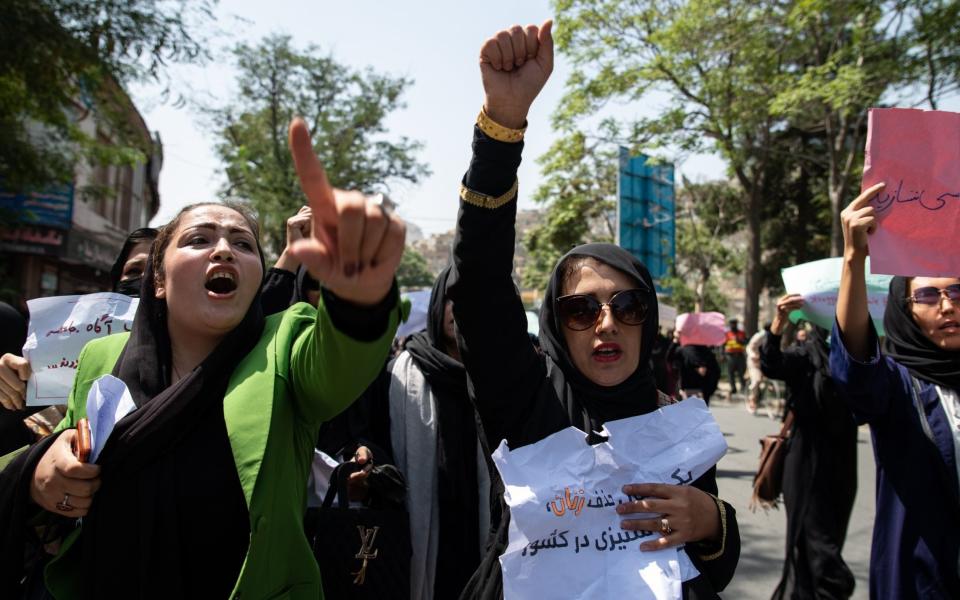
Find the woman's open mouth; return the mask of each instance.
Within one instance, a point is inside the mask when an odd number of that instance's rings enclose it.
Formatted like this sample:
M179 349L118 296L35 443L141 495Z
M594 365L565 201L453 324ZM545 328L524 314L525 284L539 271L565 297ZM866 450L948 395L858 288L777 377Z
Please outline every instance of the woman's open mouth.
M205 286L208 291L208 296L215 298L225 298L230 296L237 290L236 276L234 273L224 270L219 270L209 274Z
M614 362L620 359L623 353L618 344L609 343L600 344L600 345L593 349L592 357L595 361L605 363Z

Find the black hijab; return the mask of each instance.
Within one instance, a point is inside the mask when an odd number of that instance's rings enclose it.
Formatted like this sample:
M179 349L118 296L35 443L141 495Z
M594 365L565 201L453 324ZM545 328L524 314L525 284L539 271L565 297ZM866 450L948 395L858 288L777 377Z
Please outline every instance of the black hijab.
M599 431L604 422L649 413L658 407L658 395L650 358L658 328L658 305L653 280L647 268L629 252L615 245L603 243L592 243L575 247L560 260L549 281L540 315L540 342L547 359L548 373L561 400L567 408L575 425L589 425L592 431ZM564 267L569 257L589 257L611 266L634 280L638 287L647 291L648 310L646 319L641 327L641 351L638 367L625 381L615 386L601 386L591 381L575 367L569 354L555 307L556 298L563 294Z
M452 267L448 266L440 274L435 281L429 301L426 330L411 335L405 346L429 382L434 393L448 394L461 398L466 398L466 374L463 364L447 354L444 327L445 306L449 287L452 282L451 277Z
M0 355L8 353L16 354L19 357L22 353L22 348L26 340L28 328L28 323L26 318L12 306L4 302L0 302Z
M254 348L263 331L264 319L258 292L242 320L194 370L171 385L172 361L165 300L155 298L154 266L150 257L144 274L143 293L129 338L111 373L126 384L137 408L116 425L97 461L101 468L102 485L86 518L81 539L87 597L102 597L105 591L131 586L151 596L181 596L197 585L179 578L190 541L179 536L182 523L190 521L191 506L183 506L184 490L203 485L202 476L191 478L191 472L201 473L197 466L178 459L178 445L185 443L217 451L197 456L198 462L215 461L228 471L226 510L231 527L248 527L248 522L235 522L247 513L235 471L222 414L223 399L233 368ZM211 585L232 586L233 581L221 581L230 575L214 570ZM221 531L208 529L198 534L216 537ZM233 555L245 550L245 545L239 549L223 549ZM110 565L111 576L107 577L104 565ZM226 561L224 556L210 559ZM264 257L258 245L262 265Z
M290 301L291 306L298 302L312 303L307 295L310 290L319 293L319 284L309 273L305 266L301 265L297 270L295 274L294 289L292 297Z
M133 247L140 243L146 242L150 243L158 236L158 230L150 227L135 229L127 237L111 269L112 291L134 297L139 297L141 291L142 275L125 281L121 281L124 266Z
M910 278L898 276L891 279L883 323L885 331L884 353L906 368L914 377L955 390L960 390L960 352L951 352L939 348L928 339L913 318L907 298Z
M427 330L412 334L405 347L428 382L436 400L439 521L437 563L433 597L438 598L452 598L458 596L480 561L479 498L477 459L477 432L475 412L468 396L466 371L462 363L446 354L446 341L444 333L444 321L447 292L453 281L450 265L440 273L432 288L427 317Z
M809 356L811 363L816 370L828 378L830 377L829 356L830 352L828 343L829 337L829 333L823 328L811 323L812 326L808 332L808 337L804 345Z

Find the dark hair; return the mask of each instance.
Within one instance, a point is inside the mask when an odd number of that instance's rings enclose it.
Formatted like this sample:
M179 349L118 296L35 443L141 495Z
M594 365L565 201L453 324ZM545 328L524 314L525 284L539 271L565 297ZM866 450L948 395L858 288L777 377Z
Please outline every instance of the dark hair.
M195 209L207 206L222 206L230 209L241 215L253 233L262 262L263 254L259 240L259 233L260 229L259 222L255 214L248 205L234 201L225 201L221 202L204 202L192 204L182 208L172 220L160 229L159 233L153 243L151 254L154 267L154 285L162 284L165 275L164 264L164 257L165 251L184 216Z
M558 264L557 269L560 275L560 295L566 293L567 286L571 279L585 266L590 263L608 266L613 269L618 271L620 270L615 268L599 259L592 256L576 255L569 255ZM622 273L629 279L639 287L645 288L647 286L639 284L634 277L626 273Z
M152 243L158 236L158 230L150 227L144 227L132 231L127 237L111 269L111 281L114 291L122 278L124 266L129 258L130 253L136 245L143 243Z

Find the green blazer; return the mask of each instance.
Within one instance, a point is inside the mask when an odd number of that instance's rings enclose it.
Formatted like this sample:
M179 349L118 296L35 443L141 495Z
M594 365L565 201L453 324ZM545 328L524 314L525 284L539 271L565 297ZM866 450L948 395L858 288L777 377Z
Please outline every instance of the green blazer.
M306 484L320 424L344 410L371 382L384 364L400 315L399 308L391 315L389 327L381 338L373 342L359 342L336 330L322 304L319 310L301 302L282 313L267 317L264 331L256 347L238 364L231 376L223 404L227 432L250 516L250 540L248 552L230 598L254 599L279 598L316 600L323 597L319 569L302 528L306 502ZM67 416L57 429L73 428L78 419L84 417L87 394L95 379L111 372L130 334L122 333L88 342L79 358L77 375L68 403ZM66 537L58 555L48 564L45 575L48 589L58 600L76 597L82 568L74 544L79 531Z

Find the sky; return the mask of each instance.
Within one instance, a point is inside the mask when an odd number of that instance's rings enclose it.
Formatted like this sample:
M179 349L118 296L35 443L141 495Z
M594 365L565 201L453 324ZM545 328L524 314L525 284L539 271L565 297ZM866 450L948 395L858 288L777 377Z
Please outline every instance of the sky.
M273 33L289 34L298 49L313 43L345 65L414 79L403 97L408 107L391 114L386 122L391 136L406 135L425 144L417 157L430 166L433 174L418 184L391 185L391 196L399 205L399 214L428 235L453 229L458 205L458 184L469 162L472 126L484 100L477 59L482 42L497 31L513 24L541 23L552 16L548 0L488 0L482 3L459 0L354 0L350 1L222 0L215 9L216 27L224 33L216 39L215 60L204 67L174 66L168 70L174 91L204 101L227 101L236 90L235 75L224 49L240 41L252 44ZM189 107L160 102L156 88L140 86L130 90L150 129L159 132L163 144L164 162L160 177L161 209L151 224L164 224L185 204L214 200L224 177L221 163L214 153L215 135L203 126L203 119ZM555 136L550 127L550 115L560 101L570 67L558 52L553 75L529 112L523 163L520 169L520 208L535 208L530 198L542 178L535 159L546 152ZM694 180L724 177L724 163L714 155L694 155L677 165L679 172ZM628 106L617 109L627 115L635 108Z

